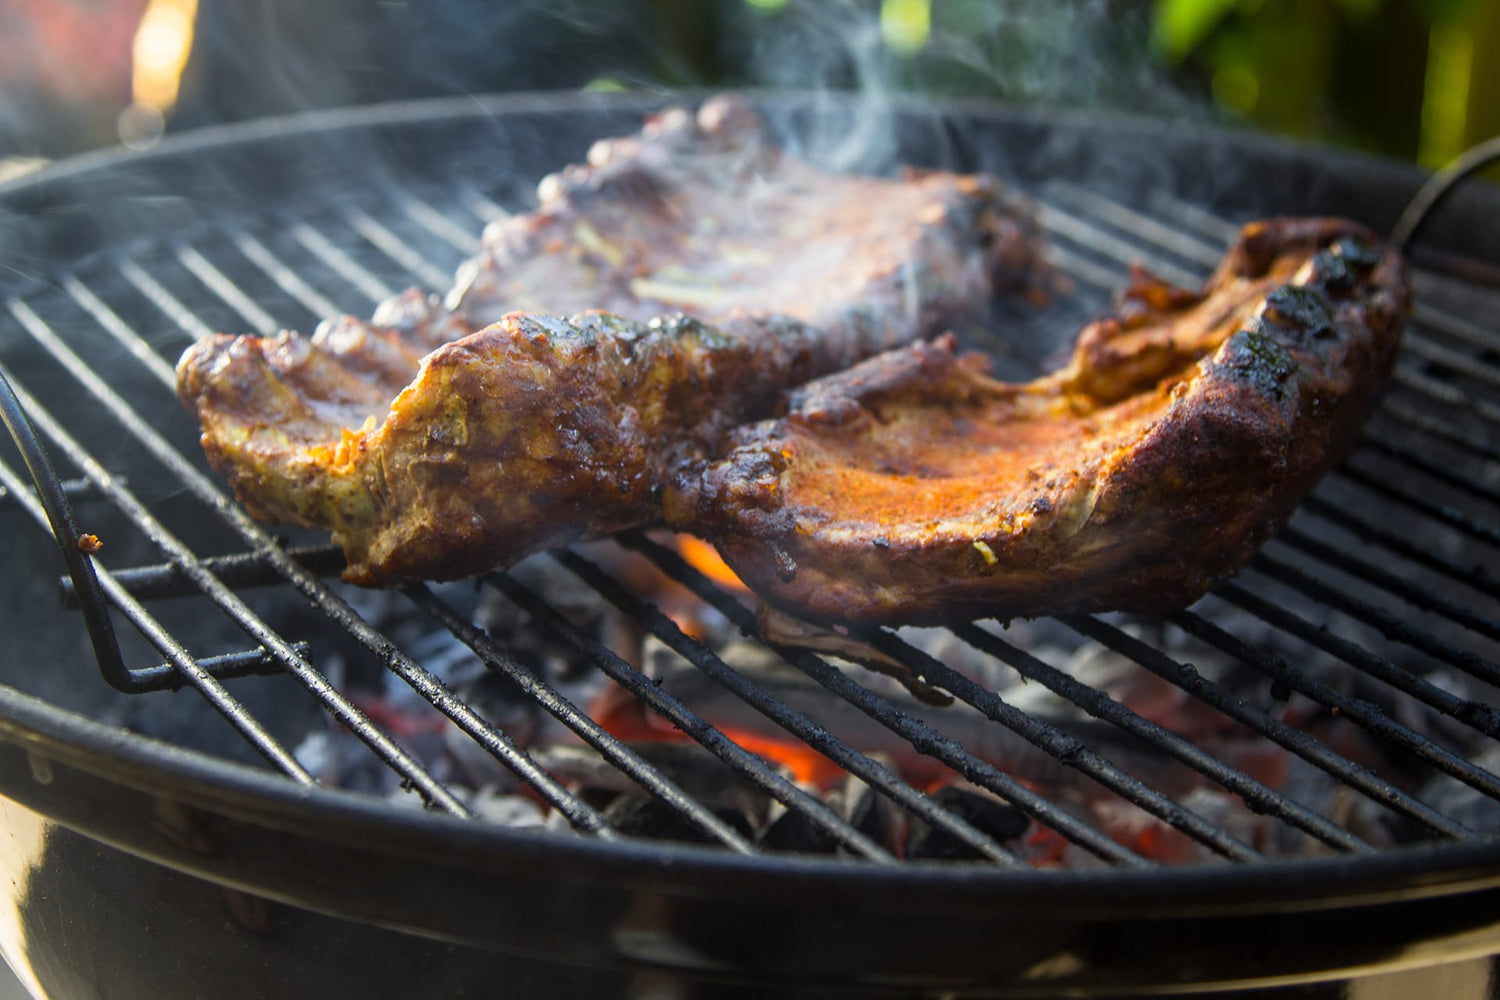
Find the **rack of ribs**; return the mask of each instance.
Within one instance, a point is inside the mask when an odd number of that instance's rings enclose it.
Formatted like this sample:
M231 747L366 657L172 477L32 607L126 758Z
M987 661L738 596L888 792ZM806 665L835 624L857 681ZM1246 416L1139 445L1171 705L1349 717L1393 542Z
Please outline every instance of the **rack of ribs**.
M991 380L984 357L958 354L949 338L889 352L795 390L785 415L734 430L724 455L682 470L663 500L667 523L710 540L745 583L773 609L814 624L919 624L1110 610L1158 611L1186 606L1244 565L1324 472L1346 453L1391 374L1410 300L1404 260L1358 225L1328 219L1277 219L1248 225L1202 292L1190 293L1137 273L1117 316L1086 327L1067 366L1027 384Z
M716 455L730 427L770 414L785 389L888 349L977 321L1002 289L1037 290L1047 281L1031 216L993 178L911 170L899 177L854 176L823 171L771 144L758 118L737 99L719 97L692 114L677 109L651 117L639 134L595 143L586 161L542 180L537 210L492 224L444 302L413 290L380 307L370 323L348 316L323 323L311 337L285 332L273 337L216 335L188 348L177 366L179 395L200 421L205 454L253 516L330 531L347 556L346 580L369 585L467 576L564 543L660 520L660 492L683 466Z

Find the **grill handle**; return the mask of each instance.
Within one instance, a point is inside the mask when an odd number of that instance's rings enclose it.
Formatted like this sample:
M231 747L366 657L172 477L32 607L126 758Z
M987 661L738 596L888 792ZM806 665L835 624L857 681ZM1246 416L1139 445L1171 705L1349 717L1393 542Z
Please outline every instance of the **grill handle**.
M79 531L65 487L55 470L5 372L0 369L0 417L22 457L67 568L71 584L68 594L83 616L102 676L114 689L131 694L179 688L185 683L179 671L170 662L132 670L124 664L104 591L95 572L92 558L85 552L90 537ZM264 650L259 649L204 659L199 664L216 679L234 677L265 670ZM305 652L305 643L296 646Z
M1500 159L1500 136L1496 136L1471 148L1435 174L1422 186L1405 209L1391 232L1390 241L1404 253L1436 209L1461 182L1486 166Z
M90 557L81 550L83 535L79 530L64 488L5 374L0 371L0 415L27 468L74 586L101 673L112 687L127 692L136 691L131 671L124 664L105 598Z

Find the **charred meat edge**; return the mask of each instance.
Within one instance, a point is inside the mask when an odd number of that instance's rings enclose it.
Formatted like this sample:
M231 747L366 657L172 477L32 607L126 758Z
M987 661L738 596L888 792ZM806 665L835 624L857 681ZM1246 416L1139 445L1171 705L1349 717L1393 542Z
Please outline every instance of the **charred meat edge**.
M1147 612L1184 607L1242 567L1320 477L1349 450L1370 408L1388 383L1410 301L1405 262L1353 222L1315 218L1269 220L1247 225L1206 287L1192 294L1137 272L1116 316L1087 326L1065 368L1027 384L991 380L983 357L957 354L950 338L890 352L795 391L787 415L735 430L726 455L678 475L663 504L668 524L710 540L749 587L774 608L814 623L912 624L1118 610Z
M201 422L204 451L252 514L265 520L330 529L348 557L347 580L370 585L470 575L566 542L658 520L659 492L681 464L717 453L722 436L734 424L768 414L784 388L979 315L1001 287L1038 288L1046 279L1034 226L991 178L911 171L899 179L828 174L767 144L759 120L737 99L709 100L695 116L676 109L650 117L641 134L597 142L584 163L543 179L537 211L503 220L486 231L483 253L463 265L447 306L414 290L382 305L371 323L348 316L322 324L310 339L287 331L273 337L216 335L189 348L178 364L178 393ZM524 293L527 303L553 311L599 304L626 316L509 313L507 304ZM687 286L711 325L678 314L653 319ZM731 297L708 296L688 279L707 274L735 289ZM826 266L771 267L779 259ZM851 238L867 248L847 254Z

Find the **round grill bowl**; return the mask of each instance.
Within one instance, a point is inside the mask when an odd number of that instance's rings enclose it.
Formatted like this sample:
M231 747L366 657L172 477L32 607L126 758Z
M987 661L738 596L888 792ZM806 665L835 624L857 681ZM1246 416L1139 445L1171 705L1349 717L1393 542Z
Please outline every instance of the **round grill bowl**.
M98 721L113 717L75 613L49 610L46 590L62 570L53 541L12 511L17 530L5 582L8 622L35 621L36 634L0 647L0 818L14 917L0 920L5 956L35 984L59 996L374 996L498 991L508 995L1142 995L1317 984L1389 969L1433 966L1500 951L1500 841L1408 847L1357 857L1141 871L1049 872L960 864L881 865L793 856L742 857L704 848L519 831L408 809L350 792L302 788L266 771ZM289 220L358 189L439 190L456 182L523 193L543 174L580 157L593 137L629 132L658 99L566 95L465 99L327 113L174 136L149 153L88 155L0 187L0 293L12 300L103 254L220 231L266 216ZM852 98L767 95L759 100L775 123L823 154L839 148L863 113L895 126L874 157L997 173L1026 187L1057 176L1116 197L1154 190L1230 218L1285 213L1346 215L1387 231L1422 178L1398 165L1205 128L963 105L865 108ZM1500 198L1466 190L1427 233L1428 246L1494 259ZM25 379L41 362L12 344L2 360ZM191 447L185 414L161 417ZM183 695L151 695L167 713Z

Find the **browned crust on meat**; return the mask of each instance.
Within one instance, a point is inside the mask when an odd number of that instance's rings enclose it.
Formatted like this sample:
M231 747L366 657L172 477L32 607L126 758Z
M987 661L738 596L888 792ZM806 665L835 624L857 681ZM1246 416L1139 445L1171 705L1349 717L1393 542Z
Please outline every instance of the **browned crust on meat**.
M252 514L262 519L330 529L348 557L347 579L371 585L474 574L552 546L656 520L659 491L679 465L711 454L731 424L767 414L782 389L981 313L999 286L1044 281L1033 224L1008 208L993 179L929 172L898 179L831 175L770 146L754 114L739 100L720 97L694 115L676 109L652 117L640 135L599 142L585 163L543 180L538 210L491 226L480 255L465 265L446 306L415 291L384 304L370 323L348 316L324 323L313 336L212 336L185 352L178 366L179 394L201 423L204 452ZM712 319L712 327L684 319L679 309ZM583 309L617 312L550 320Z
M825 622L933 624L978 618L1119 610L1154 611L1184 606L1239 569L1328 468L1345 454L1389 377L1410 303L1404 261L1360 226L1326 218L1252 223L1200 294L1187 294L1138 274L1118 317L1087 327L1067 368L1030 384L1003 384L989 378L982 358L956 355L950 339L891 352L801 389L785 417L738 429L726 458L680 476L665 502L668 523L710 539L741 578L765 600L797 616Z

